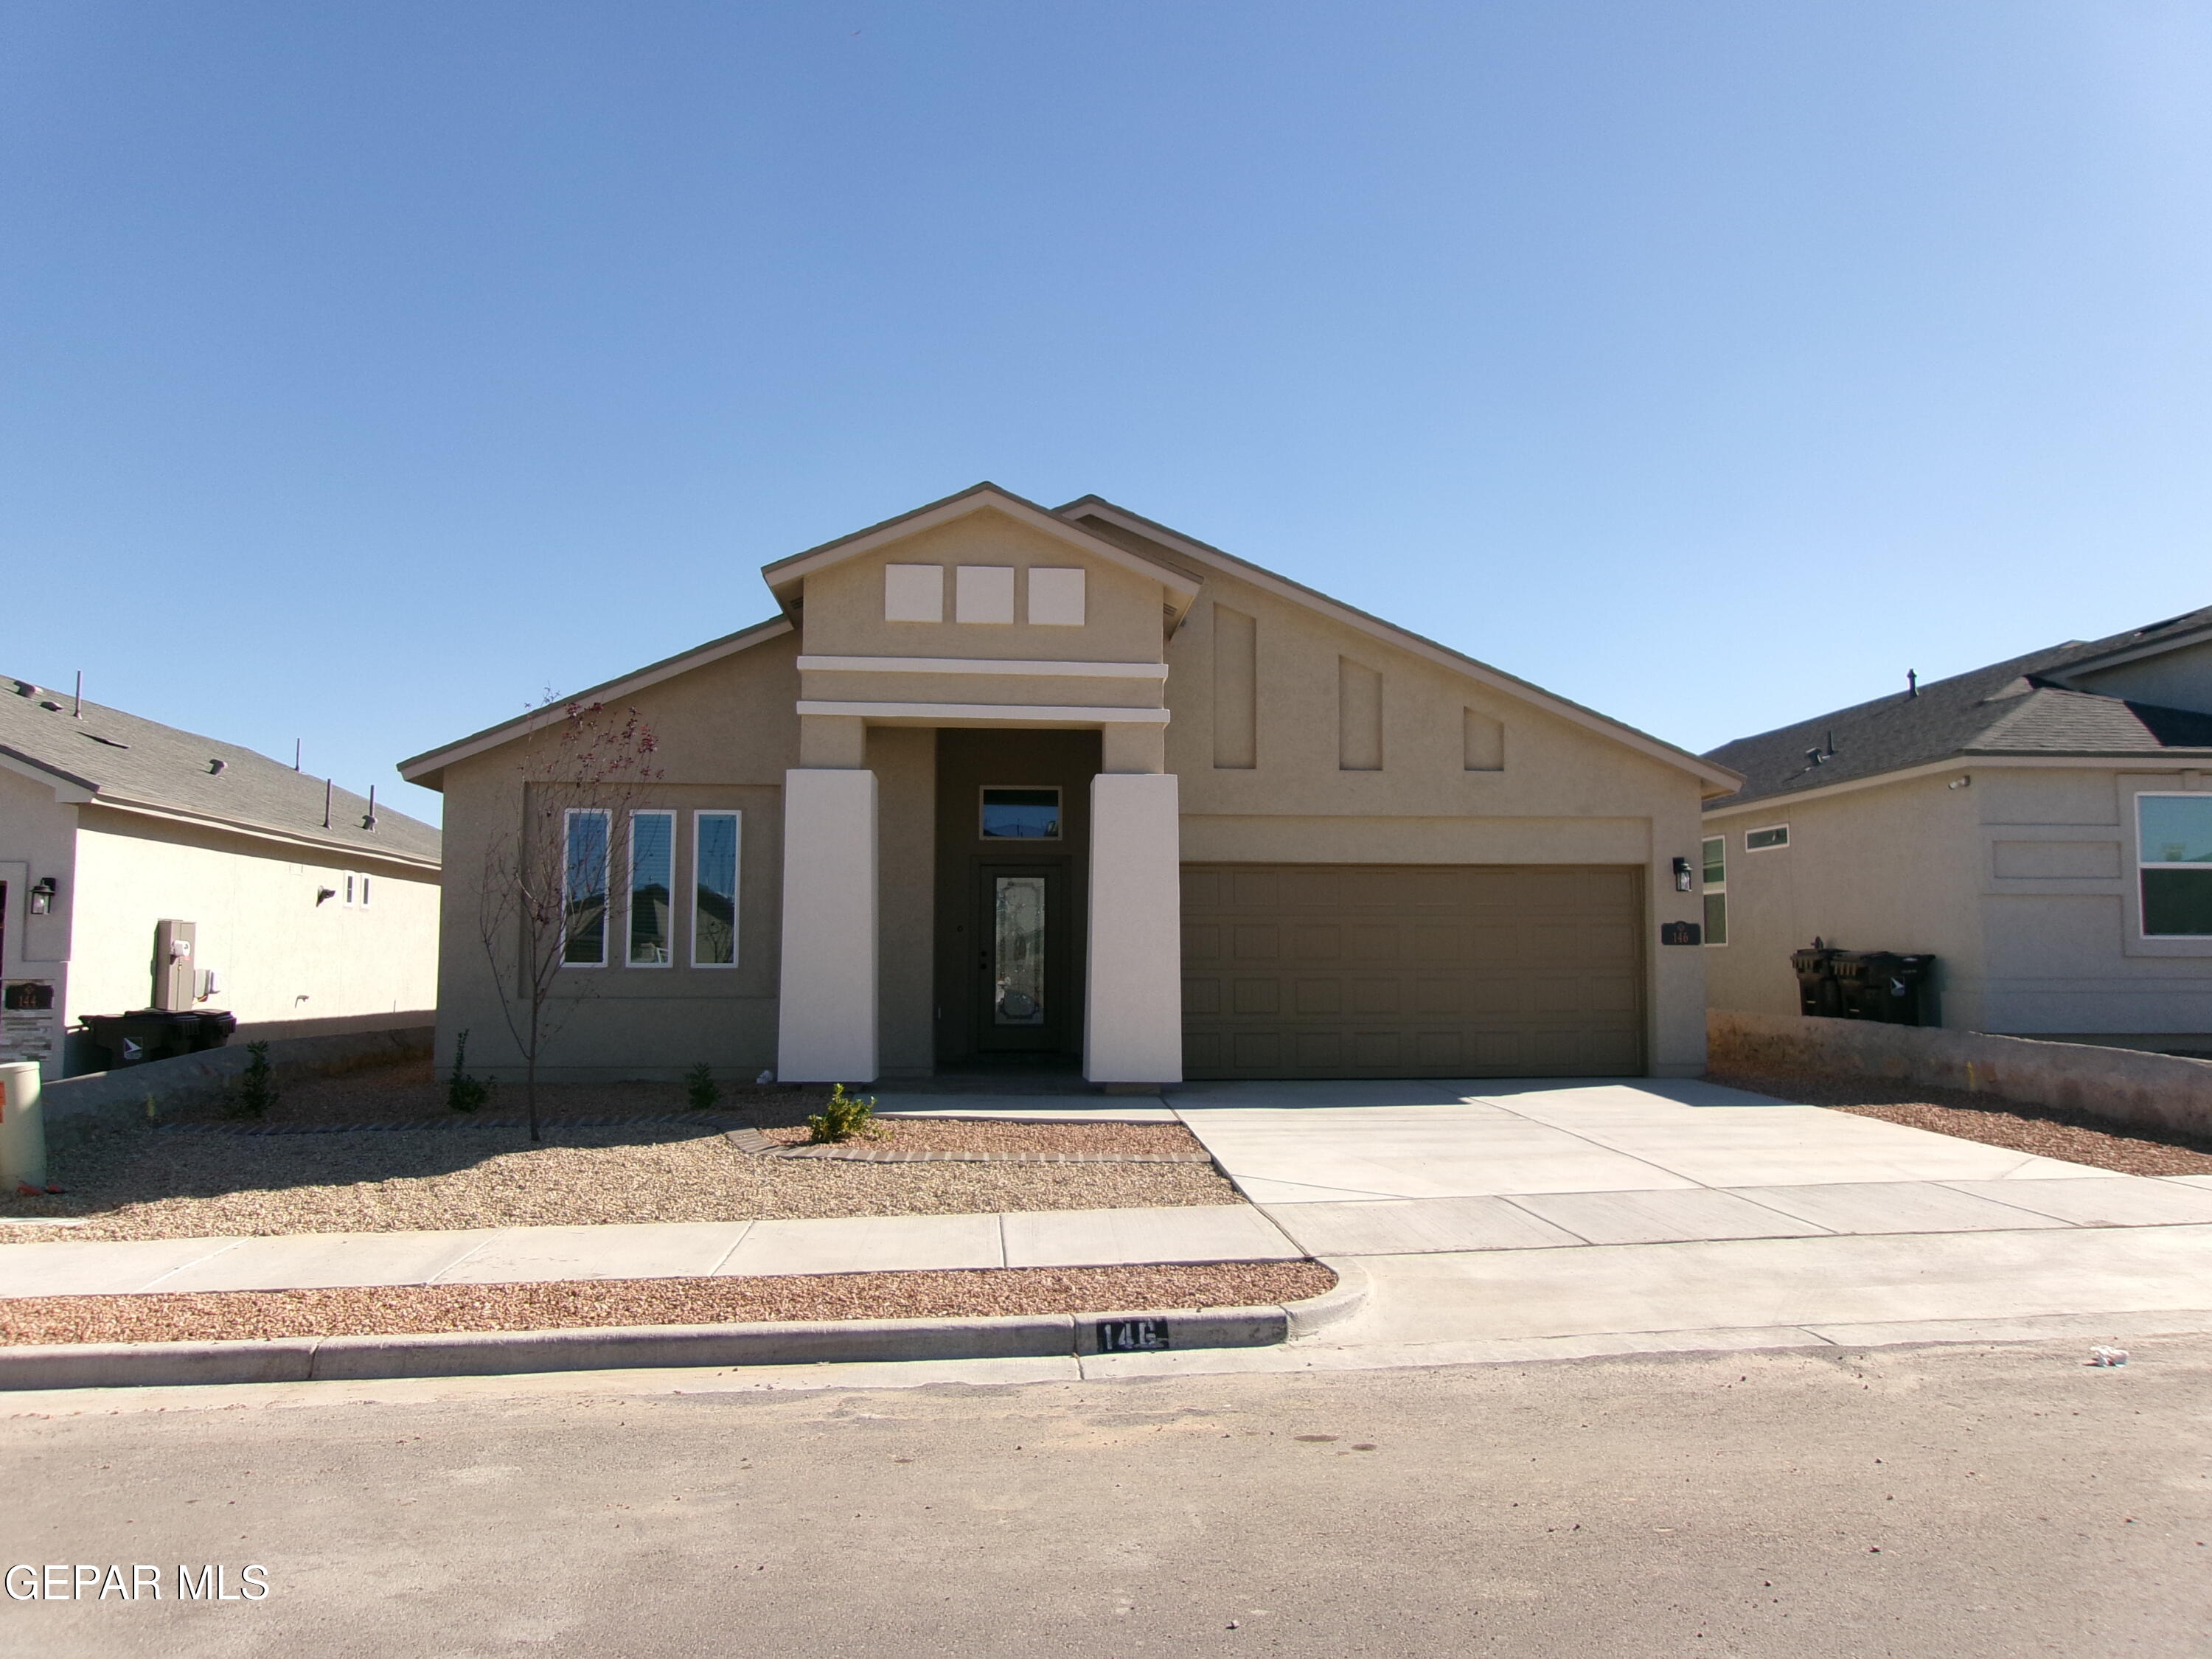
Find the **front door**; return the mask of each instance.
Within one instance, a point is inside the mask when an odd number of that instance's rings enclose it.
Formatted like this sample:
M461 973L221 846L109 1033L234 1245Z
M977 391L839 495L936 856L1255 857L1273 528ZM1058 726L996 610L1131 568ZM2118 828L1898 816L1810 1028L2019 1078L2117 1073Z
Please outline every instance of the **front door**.
M977 987L974 1002L979 1020L974 1043L979 1053L1058 1053L1069 1044L1068 921L1066 914L1068 864L1066 859L1026 859L1019 860L978 860L975 868Z

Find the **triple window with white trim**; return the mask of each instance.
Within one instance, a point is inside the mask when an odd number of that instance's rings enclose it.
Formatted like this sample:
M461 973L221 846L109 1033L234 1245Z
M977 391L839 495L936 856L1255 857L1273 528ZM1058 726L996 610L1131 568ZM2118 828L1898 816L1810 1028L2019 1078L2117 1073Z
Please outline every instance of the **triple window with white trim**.
M2147 938L2212 938L2212 794L2137 794L2138 873L2142 933Z
M568 809L564 815L564 848L562 913L565 934L562 961L564 966L605 966L606 959L611 812L604 809Z
M569 968L608 966L611 928L621 940L618 961L633 968L667 968L679 963L679 920L689 915L690 966L729 969L738 963L738 891L742 814L735 811L700 811L690 815L690 902L679 905L679 812L667 809L639 810L627 814L623 863L614 865L613 814L608 809L575 808L565 812L562 907L565 931L562 963ZM617 921L610 890L617 875L623 884L625 904Z
M669 811L640 811L630 814L629 825L628 963L634 967L666 967L673 965L675 832L676 813Z
M738 881L740 860L742 814L736 811L699 811L693 816L694 895L692 911L692 963L696 968L735 967L738 963Z

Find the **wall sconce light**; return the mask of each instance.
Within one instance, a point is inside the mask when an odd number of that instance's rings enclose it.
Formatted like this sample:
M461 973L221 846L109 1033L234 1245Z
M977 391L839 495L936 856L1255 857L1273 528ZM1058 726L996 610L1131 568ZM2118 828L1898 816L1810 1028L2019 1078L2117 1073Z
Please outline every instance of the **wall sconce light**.
M1671 860L1675 890L1686 893L1692 890L1692 871L1690 860L1686 857L1676 856Z
M51 914L53 902L58 895L58 884L52 876L40 878L29 890L29 914L33 915L46 915Z

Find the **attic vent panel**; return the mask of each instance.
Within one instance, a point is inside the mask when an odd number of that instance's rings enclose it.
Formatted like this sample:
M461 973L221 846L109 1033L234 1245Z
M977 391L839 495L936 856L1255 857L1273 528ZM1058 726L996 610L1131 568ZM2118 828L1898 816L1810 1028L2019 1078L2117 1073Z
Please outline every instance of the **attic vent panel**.
M1014 568L1010 566L962 566L957 567L956 590L956 620L961 623L1010 624L1014 621Z
M1212 609L1214 702L1213 715L1214 767L1224 769L1249 769L1256 764L1256 625L1253 617L1217 605Z
M1028 574L1027 619L1033 625L1082 626L1085 619L1085 571L1080 568L1032 568Z
M1463 711L1463 769L1471 772L1503 771L1504 764L1503 723L1471 708Z
M939 565L889 564L884 567L884 616L888 622L937 623L944 620L944 568Z
M1383 765L1382 682L1379 672L1347 659L1340 659L1340 770L1381 770Z

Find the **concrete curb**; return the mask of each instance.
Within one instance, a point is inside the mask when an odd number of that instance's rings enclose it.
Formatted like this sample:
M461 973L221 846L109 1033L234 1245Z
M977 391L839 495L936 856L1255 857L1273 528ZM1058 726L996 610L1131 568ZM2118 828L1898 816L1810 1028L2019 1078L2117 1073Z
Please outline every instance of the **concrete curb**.
M439 1377L579 1370L1082 1356L1098 1354L1100 1322L1142 1317L1164 1321L1176 1349L1271 1346L1340 1320L1364 1298L1365 1274L1345 1264L1328 1264L1340 1275L1337 1287L1301 1303L1226 1309L919 1320L797 1322L172 1343L65 1344L0 1347L0 1391Z
M1364 1308L1370 1289L1370 1278L1363 1266L1352 1258L1318 1259L1338 1275L1338 1285L1321 1295L1285 1305L1290 1341L1304 1340L1346 1320Z

